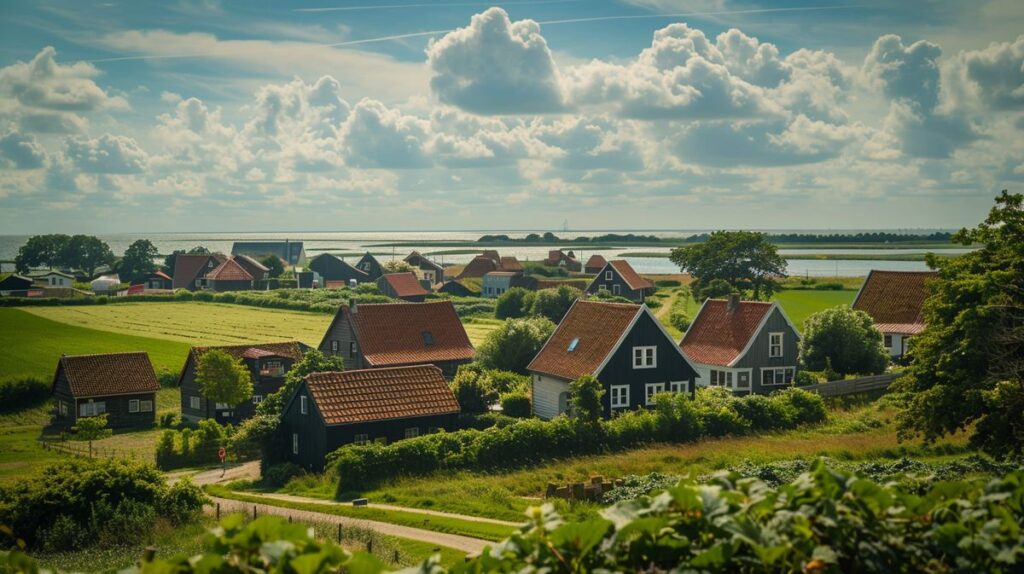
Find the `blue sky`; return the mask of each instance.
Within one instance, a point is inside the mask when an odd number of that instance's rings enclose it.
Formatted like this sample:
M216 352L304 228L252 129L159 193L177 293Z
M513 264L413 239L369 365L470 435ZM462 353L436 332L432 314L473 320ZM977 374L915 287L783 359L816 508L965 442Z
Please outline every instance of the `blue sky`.
M999 189L1019 190L1024 174L1024 5L1008 0L981 2L758 2L723 0L517 0L502 4L452 0L379 0L100 2L0 2L0 233L77 232L559 228L565 219L575 228L922 228L967 226L982 218Z

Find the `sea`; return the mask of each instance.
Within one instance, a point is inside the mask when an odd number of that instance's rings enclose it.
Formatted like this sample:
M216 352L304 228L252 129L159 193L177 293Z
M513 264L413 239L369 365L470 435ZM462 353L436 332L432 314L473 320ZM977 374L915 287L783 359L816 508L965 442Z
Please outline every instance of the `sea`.
M149 239L164 254L201 245L215 252L230 253L234 241L302 241L308 258L323 253L334 253L353 262L367 251L375 253L382 262L394 258L401 259L414 249L423 253L470 248L459 246L444 247L433 245L439 242L472 242L484 235L506 234L510 237L524 237L530 233L543 233L547 230L479 230L475 231L398 231L211 233L124 233L99 235L111 248L115 254L121 254L134 241L141 238ZM788 274L792 276L824 277L835 276L866 276L871 269L911 271L927 270L923 261L847 260L788 260ZM638 272L650 274L679 273L679 268L663 257L637 257L621 254L633 252L655 253L668 252L670 247L647 247L624 244L610 249L571 248L578 259L584 261L595 253L608 259L625 258ZM609 233L648 235L683 238L711 230L580 230L555 232L558 237L565 239ZM780 249L780 255L813 253L873 255L925 253L927 249ZM29 238L24 235L0 235L0 260L3 271L10 271L19 247ZM549 247L518 244L499 248L500 255L513 256L525 261L545 259ZM936 230L788 230L769 230L773 233L849 233L881 231L912 233L929 233ZM442 264L465 264L474 254L439 254L431 257ZM963 253L969 249L943 249L943 253ZM396 247L382 245L396 242L404 243Z

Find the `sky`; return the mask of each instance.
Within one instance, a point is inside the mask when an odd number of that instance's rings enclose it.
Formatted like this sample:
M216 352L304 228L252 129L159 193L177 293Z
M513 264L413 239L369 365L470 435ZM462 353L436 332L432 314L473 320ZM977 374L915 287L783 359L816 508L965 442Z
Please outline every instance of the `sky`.
M233 231L314 231L496 229L643 229L764 229L957 228L981 221L1000 189L1020 192L1024 174L1024 4L1018 0L864 2L707 0L372 0L22 1L0 0L0 234Z

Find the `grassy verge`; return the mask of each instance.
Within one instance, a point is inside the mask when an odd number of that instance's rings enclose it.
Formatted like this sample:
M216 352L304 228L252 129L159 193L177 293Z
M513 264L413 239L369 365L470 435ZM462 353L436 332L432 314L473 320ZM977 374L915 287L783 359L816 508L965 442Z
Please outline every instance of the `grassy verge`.
M474 347L478 347L484 340L489 333L499 328L504 321L498 319L482 317L473 317L464 319L464 327L470 340Z
M513 529L507 526L452 518L370 507L358 507L336 504L307 503L259 496L233 490L221 485L206 485L205 489L210 495L247 502L334 515L357 519L381 522L492 541L498 541L507 538Z
M856 292L849 290L827 291L805 290L785 290L775 293L774 300L778 301L790 319L798 329L802 330L804 321L812 314L833 306L844 305L851 305L856 296Z

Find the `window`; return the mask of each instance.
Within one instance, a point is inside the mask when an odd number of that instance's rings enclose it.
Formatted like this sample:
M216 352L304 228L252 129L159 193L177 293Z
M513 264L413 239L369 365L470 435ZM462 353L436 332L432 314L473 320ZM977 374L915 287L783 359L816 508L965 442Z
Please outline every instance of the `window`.
M669 391L673 393L683 393L688 392L689 385L687 381L675 381L669 383Z
M651 368L656 368L656 346L638 346L633 348L633 365L634 369Z
M331 340L330 343L330 349L332 353L337 354L339 350L339 341L335 340Z
M783 333L779 332L769 333L769 358L775 358L782 357L783 353Z
M404 437L407 439L419 437L420 433L420 429L417 427L413 427L409 428L405 428Z
M359 445L364 445L369 443L368 436L367 434L355 434L354 437L354 444Z
M225 410L231 408L231 406L226 403L221 403L219 402L215 404L215 410Z
M149 400L141 400L140 403L140 412L153 412L153 401Z
M654 396L657 394L665 391L665 383L650 383L645 385L645 397L646 405L650 406L654 404Z
M719 386L732 389L733 385L733 374L731 371L711 370L710 374L711 376L711 380L710 384L713 386Z
M884 345L887 349L891 349L893 345L893 340L892 335L884 335Z
M790 384L792 382L795 372L795 367L778 367L774 368L766 368L762 369L762 386L778 386Z
M292 433L292 451L294 455L299 455L299 435L296 433Z
M579 337L574 337L571 341L568 346L568 352L573 352L576 348L579 342Z
M607 292L608 290L607 286L602 284L598 286L598 290L601 292Z
M197 410L201 410L201 401L200 397L196 396L190 396L190 403L189 405L191 409Z
M610 402L611 408L627 408L629 405L629 385L614 385L610 387L611 394L610 395Z
M90 401L86 403L80 403L80 416L85 417L96 416L106 412L105 406L105 402L101 401L95 402Z
M612 287L612 291L613 295L620 295L621 293L621 285L615 283Z
M260 371L260 376L279 377L283 377L285 373L283 365L280 360L271 360L264 362L263 367Z
M609 281L613 280L613 272L609 270L605 272L605 280L607 280Z
M61 416L68 416L68 404L64 401L58 401L58 411Z
M129 400L129 405L128 409L129 413L139 413L139 402L138 398Z
M253 404L256 405L260 404L263 400L263 396L261 395L253 395L252 400Z
M300 413L306 415L304 414L308 414L308 403L307 396L303 395L300 398Z
M423 331L422 336L425 346L430 346L434 344L434 339L430 331Z
M357 353L357 346L355 342L350 342L349 345L349 357L352 358L356 357Z

